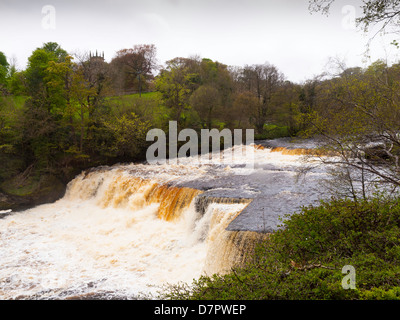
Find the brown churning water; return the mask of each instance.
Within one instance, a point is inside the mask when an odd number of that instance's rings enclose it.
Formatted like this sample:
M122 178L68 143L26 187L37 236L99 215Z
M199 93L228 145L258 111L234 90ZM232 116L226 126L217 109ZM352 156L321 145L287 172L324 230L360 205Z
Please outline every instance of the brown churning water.
M244 187L253 183L262 183L254 187L272 191L277 186L266 184L264 179L273 175L273 181L282 176L294 178L294 168L301 165L298 154L305 154L305 150L267 149L256 146L255 160L258 166L255 176L240 176L248 170L242 166L248 159L243 157L228 165L218 163L201 165L189 158L178 165L120 165L109 168L99 168L80 175L70 182L65 196L55 203L39 206L26 211L12 214L0 219L0 299L24 298L29 299L64 299L86 297L108 298L117 297L137 298L142 294L156 294L165 283L191 282L203 274L225 273L234 265L243 264L258 242L267 240L268 234L245 231L226 231L227 226L249 205L251 200L228 197L207 196L195 185L200 185L206 180L224 176L234 186ZM282 180L276 195L277 199L290 196L292 200L303 199L292 185L292 180ZM180 187L188 180L194 188ZM310 180L309 184L314 185L316 181Z
M2 264L0 275L0 297L4 299L25 298L63 299L96 296L107 298L114 296L136 297L141 293L155 293L164 283L189 282L204 273L225 272L236 262L221 248L230 246L225 228L241 211L248 203L230 203L228 199L217 203L210 202L203 213L197 212L194 207L195 198L203 191L190 188L181 188L152 179L146 179L132 175L123 170L116 169L104 172L100 171L80 175L69 184L65 197L55 203L41 206L0 219L1 241L0 257Z

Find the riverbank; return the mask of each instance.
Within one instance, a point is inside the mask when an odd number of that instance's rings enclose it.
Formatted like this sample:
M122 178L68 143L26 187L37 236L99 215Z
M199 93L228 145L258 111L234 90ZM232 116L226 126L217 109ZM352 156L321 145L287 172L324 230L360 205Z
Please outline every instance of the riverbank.
M0 172L0 177L2 181L0 184L0 210L8 210L19 211L29 209L42 204L51 203L58 200L64 196L68 183L83 171L92 171L102 167L102 163L98 162L89 163L85 166L81 165L75 168L70 167L60 171L56 174L41 174L35 171L33 166L21 172L22 165L17 161L19 159L8 158L4 160L6 164ZM264 147L268 149L273 149L277 147L281 147L289 149L296 148L305 148L307 149L315 147L315 142L311 139L306 140L290 138L279 138L271 140L257 140L256 144ZM203 182L202 189L219 188L222 186L232 185L231 181L222 181L213 179L208 182ZM238 195L244 192L234 187L232 190L226 190L229 194ZM103 165L112 166L120 162L118 159ZM260 212L260 215L265 216L263 208L257 208L256 212ZM259 180L259 176L254 176L255 181ZM267 170L273 170L270 164ZM139 160L139 163L144 163L144 160ZM284 175L280 170L279 172L280 176ZM200 183L196 180L196 187ZM186 184L190 187L190 182ZM222 196L227 197L224 193Z
M18 177L4 182L0 192L0 210L9 210L18 211L32 208L39 205L56 201L64 196L67 184L63 182L57 177L50 175L46 175L39 178L30 177L27 182L18 183Z
M234 268L229 274L202 277L188 286L183 285L171 286L167 289L163 298L189 300L218 300L222 299L235 300L400 300L400 266L399 262L400 238L399 226L400 222L400 198L387 199L376 197L368 200L359 201L332 199L317 206L305 208L285 220L285 228L278 230L259 246L253 255L248 257L246 266Z

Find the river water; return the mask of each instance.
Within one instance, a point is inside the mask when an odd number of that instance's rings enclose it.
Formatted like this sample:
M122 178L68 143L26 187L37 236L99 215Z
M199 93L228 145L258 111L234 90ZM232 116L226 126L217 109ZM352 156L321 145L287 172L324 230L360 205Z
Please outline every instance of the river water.
M277 228L280 215L297 211L302 205L313 204L323 197L320 181L326 178L325 168L316 166L307 177L299 179L298 172L304 165L301 154L294 152L273 152L267 148L240 147L248 153L230 160L222 156L210 162L203 162L190 158L183 159L176 164L149 165L143 164L130 164L99 168L83 173L70 182L65 196L54 203L39 206L26 211L13 213L0 219L0 299L26 299L125 298L132 299L146 296L155 297L165 283L190 282L201 275L220 271L224 264L216 253L221 252L221 235L225 232L241 231L270 232ZM254 164L249 168L249 154ZM319 159L312 159L311 163L317 164ZM199 210L199 204L208 202L204 205Z

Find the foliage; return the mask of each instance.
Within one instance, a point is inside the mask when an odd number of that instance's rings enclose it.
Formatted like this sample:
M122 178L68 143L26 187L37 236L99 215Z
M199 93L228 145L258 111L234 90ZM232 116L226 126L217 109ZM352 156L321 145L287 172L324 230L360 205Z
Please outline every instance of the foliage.
M400 9L400 0L364 0L361 6L362 14L356 20L358 24L363 26L364 30L367 31L372 27L379 24L379 29L380 31L384 30L389 31L386 29L392 28L397 29L399 24L400 18L399 19ZM309 0L310 5L309 6L311 12L322 12L326 14L329 13L331 5L336 1L334 0Z
M175 299L286 299L399 299L400 271L400 199L384 200L378 197L368 201L356 202L345 199L333 199L329 202L322 202L319 206L306 208L286 219L283 227L270 236L257 250L254 256L245 267L235 268L228 274L209 277L204 276L197 280L190 286L181 285L168 287L164 297ZM344 265L353 265L356 271L356 290L344 290L341 285L344 275L341 271Z
M268 64L259 65L245 66L243 72L242 78L244 83L248 88L248 90L254 93L258 100L257 106L250 111L250 122L253 123L256 129L257 133L262 134L263 128L272 112L274 96L282 84L283 82L284 76L274 65Z
M301 122L308 124L302 132L310 136L319 136L321 147L337 155L337 159L321 159L326 163L336 164L343 177L347 175L346 179L341 180L342 185L347 184L351 190L351 196L355 198L362 197L368 197L376 187L395 190L400 184L398 173L400 166L400 137L399 132L400 98L398 94L400 88L399 65L395 64L390 67L382 61L376 61L367 68L347 69L341 64L337 67L338 72L332 79L318 82L314 106L311 112L303 113Z
M198 85L199 80L197 76L189 72L189 68L186 64L186 61L181 59L174 59L167 62L167 68L162 70L156 80L156 88L162 95L165 104L172 112L172 119L180 123L182 123L184 110L190 108L188 100L189 100L191 94Z
M255 136L255 140L275 139L285 137L289 137L290 135L289 128L286 126L266 125L264 125L264 129L262 134L256 134Z
M19 130L19 120L21 116L21 111L18 107L18 103L16 98L12 99L9 97L0 97L0 153L3 153L9 155L18 153L16 146L22 142L22 136Z
M3 52L0 52L0 87L6 85L6 80L8 72L9 64Z
M203 85L196 89L193 93L190 98L190 104L197 112L201 120L201 124L203 128L212 128L212 123L213 115L215 114L216 110L220 108L221 104L221 99L218 90L211 86L207 85Z
M167 132L170 120L178 121L178 129L255 129L255 139L269 139L300 134L325 137L325 149L341 155L341 164L360 169L362 173L355 177L348 174L350 168L346 168L340 181L349 180L349 190L354 190L351 179L363 179L368 175L375 174L375 182L399 185L397 173L400 164L399 117L399 65L388 66L380 60L367 68L345 68L330 78L317 77L298 84L287 81L277 67L268 63L240 67L228 66L220 62L196 56L186 58L178 57L167 61L157 76L153 74L157 68L156 49L154 45L140 45L118 51L115 58L109 63L102 57L84 54L73 57L56 43L49 42L31 52L26 70L17 70L14 64L9 65L5 56L0 56L0 65L7 68L0 92L5 97L0 106L0 151L11 156L19 154L27 168L34 163L36 172L62 175L67 181L75 170L106 163L143 160L142 148L145 144L142 128L159 128ZM364 148L372 138L382 146L380 150ZM138 135L117 130L117 124L134 131L138 129ZM141 75L143 90L157 90L141 94L137 74ZM124 94L132 88L140 94ZM135 142L128 143L127 138ZM385 170L378 169L383 165Z
M165 107L162 102L162 98L160 92L149 92L147 93L126 95L122 96L108 97L105 103L110 107L111 113L116 117L120 117L125 114L136 113L143 121L147 121L151 123L153 127L159 128L164 130L168 130L168 120L170 119L169 114L170 110Z
M117 118L112 122L110 121L105 121L105 126L109 129L110 133L114 136L115 140L110 150L118 156L126 158L134 158L143 153L146 145L146 135L150 127L149 122L143 122L135 113L121 115L123 117Z
M124 88L137 88L140 96L142 92L142 89L152 77L152 72L158 68L156 58L156 49L155 45L136 45L132 48L119 50L111 63L119 70L119 75L125 76L124 83L125 81Z
M149 121L154 119L153 114L146 114L148 104L140 107L143 112L140 116L130 114L137 107L130 105L123 113L112 112L110 100L106 101L105 95L111 93L110 84L111 75L107 63L90 57L80 57L78 62L56 43L50 42L33 51L29 58L26 70L10 72L6 83L11 94L27 94L27 97L8 96L0 99L0 157L6 159L5 167L12 168L13 176L5 174L1 177L5 182L2 186L14 184L14 176L27 173L32 181L38 180L32 176L53 175L67 182L78 172L86 167L124 160L131 161L143 158L142 146L146 143L143 131L149 129Z

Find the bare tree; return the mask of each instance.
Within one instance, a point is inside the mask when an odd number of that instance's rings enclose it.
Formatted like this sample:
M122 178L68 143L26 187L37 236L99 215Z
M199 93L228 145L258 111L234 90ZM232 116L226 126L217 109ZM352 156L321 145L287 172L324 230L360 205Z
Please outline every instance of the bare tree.
M388 31L388 29L393 29L393 31L399 31L400 23L400 0L363 0L361 7L363 12L361 16L356 19L356 22L363 27L364 31L368 31L372 26L378 26L379 28L376 34L382 31ZM329 13L331 7L335 0L309 0L309 8L311 12L321 12L325 14Z
M158 68L156 56L156 47L152 44L149 45L145 44L140 45L136 45L132 48L119 50L113 60L113 63L119 66L128 74L138 79L138 84L139 94L141 97L142 89L142 82L147 80L152 76L152 72Z
M245 66L242 75L242 79L248 91L253 92L256 96L258 100L257 106L251 113L252 121L254 124L258 133L262 133L264 125L266 122L273 106L272 101L273 96L282 84L285 76L273 65L266 63L265 64L259 65Z
M400 185L400 81L399 73L400 66L396 65L389 67L381 60L364 69L342 69L338 70L337 76L320 84L319 97L319 109L306 115L311 125L309 129L312 134L321 137L320 148L336 157L322 158L324 163L335 165L338 181L346 182L353 197L367 197L371 194L371 190L384 189L391 192L397 190Z
M93 113L98 106L101 102L103 97L109 93L110 85L109 81L110 79L110 68L108 63L104 59L104 52L102 56L97 54L93 56L91 52L85 52L83 53L75 53L74 56L77 60L77 66L85 81L88 88L92 94L87 97L87 102L90 107L90 113Z

